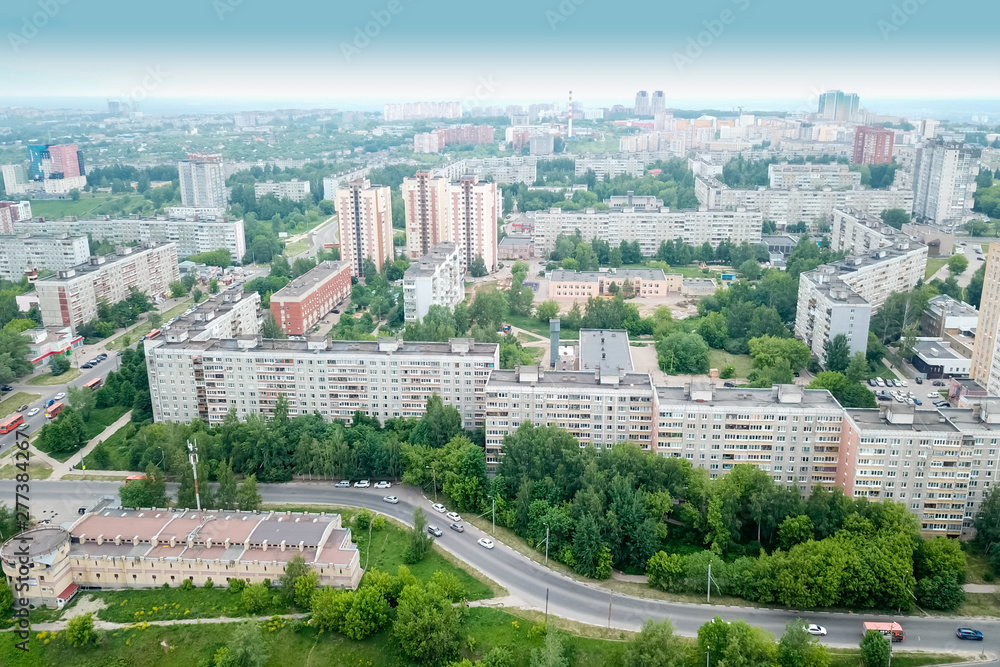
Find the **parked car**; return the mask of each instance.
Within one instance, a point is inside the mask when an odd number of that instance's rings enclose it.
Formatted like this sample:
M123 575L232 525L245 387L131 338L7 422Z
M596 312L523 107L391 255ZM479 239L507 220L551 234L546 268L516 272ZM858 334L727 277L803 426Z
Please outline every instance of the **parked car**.
M917 406L922 406L923 402L922 400L918 398L914 398L913 401Z
M897 380L897 385L903 387L907 387L908 385L907 381L903 380Z
M97 358L98 359L102 361L107 359L108 357L108 355L104 353L102 353L98 355Z
M332 313L333 312L335 314L339 314L340 312L340 310L338 309L333 309Z
M1 387L0 385L0 391L5 392L9 392L13 390L13 387L9 385L5 384L4 383Z
M985 261L984 257L982 256L978 256L976 259L979 261Z
M945 407L950 407L950 403L942 400L943 401L936 401L932 404L936 407L942 408Z
M487 538L481 538L476 542L485 548L489 549L493 549L495 545L491 539Z
M808 633L814 636L827 636L827 630L822 626L814 624L809 624L806 628Z
M454 522L450 524L450 528L455 531L458 532L464 532L464 527L462 524Z
M877 400L884 401L890 401L893 399L889 396L887 396L881 394L877 396Z
M940 399L940 393L936 392L931 392L926 396L929 398L936 399Z
M872 379L868 379L867 382L870 387L874 387L877 386L874 380Z
M379 489L386 489L391 488L392 484L387 481L378 481L374 486L374 488Z
M884 387L885 385L885 381L880 377L876 377L875 380L875 384L880 387Z
M434 525L427 525L427 532L432 535L436 537L442 536L443 532L441 529Z
M28 409L29 406L26 404L22 404L24 405L19 406L16 411L18 412L22 412Z
M458 513L454 512L450 512L446 514L446 517L450 520L454 522L459 522L462 520L460 515Z
M738 385L734 382L730 381L725 381L724 383L724 387L731 388L736 388L737 386Z
M62 400L67 395L63 392L58 392L54 397L55 400Z
M352 485L351 484L349 480L341 480L334 486L337 488L348 488Z
M89 362L82 364L81 367L83 369L89 369L93 368L93 365Z
M432 505L432 509L437 512L442 514L446 512L447 511L445 507L442 504L436 503Z
M956 630L956 635L959 639L968 640L973 640L982 641L984 637L981 631L965 627L961 627Z
M395 496L385 496L384 498L383 496L383 501L390 504L398 504L398 498Z
M918 384L923 384L923 382L922 378L916 376L915 381Z
M945 386L945 384L944 382L939 380L935 380L932 384L934 385L932 386Z
M27 415L30 417L35 415L39 413L41 409L37 408L32 408L32 409L28 411Z
M354 483L354 487L357 488L369 488L370 486L370 481L368 480L361 480L359 481Z

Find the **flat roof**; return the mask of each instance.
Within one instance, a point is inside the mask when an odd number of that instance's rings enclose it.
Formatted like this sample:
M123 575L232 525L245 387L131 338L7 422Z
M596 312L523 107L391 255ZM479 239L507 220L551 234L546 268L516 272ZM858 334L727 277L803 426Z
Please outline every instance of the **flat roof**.
M528 236L507 236L498 244L501 246L529 246L532 242L532 238Z
M176 333L187 331L190 335L205 329L212 323L229 313L237 307L248 301L253 301L255 292L243 293L240 285L233 285L214 295L210 295L208 299L200 304L190 313L181 314L172 324L164 323L160 328L167 332ZM255 300L259 306L259 299Z
M632 280L637 278L643 280L651 281L655 280L662 281L666 280L666 276L663 270L657 268L635 269L624 268L607 271L593 271L585 272L556 269L551 272L550 280L554 282L564 282L568 281L579 282L597 282L601 280Z
M86 235L79 234L57 233L45 233L29 232L31 233L7 234L0 234L0 242L17 241L42 240L50 241L54 240L65 241L74 241L81 238L86 239Z
M804 407L825 408L838 411L842 409L840 405L826 389L801 389L801 402L781 402L774 387L768 388L737 388L715 387L712 400L704 403L706 405L724 407L781 407L800 408ZM661 408L664 403L683 404L700 403L691 399L686 387L682 386L658 386L656 389ZM694 391L711 389L711 383L695 383Z
M290 282L272 295L272 299L278 299L302 296L340 272L350 266L348 262L336 261L324 261L309 271Z
M96 272L114 264L135 258L146 253L176 245L172 242L159 244L150 244L144 248L126 247L124 254L114 253L100 257L105 261L98 263L89 262L71 267L62 271L74 271L76 275L60 277L58 273L40 279L36 282L56 282L66 280L72 280L80 276Z
M592 371L600 367L602 374L614 374L622 370L629 372L634 371L627 331L621 330L580 329L579 371Z
M467 355L478 356L494 356L500 345L496 343L478 343L468 339L452 339L448 342L413 342L396 339L399 343L382 348L385 338L375 341L334 341L324 337L314 337L303 340L281 339L263 339L255 337L242 337L235 339L210 339L202 341L164 342L154 349L167 351L192 349L203 352L218 351L232 352L241 351L262 353L275 352L307 352L327 355L335 353L348 354L388 354L404 356L431 354L462 354L462 350L467 345ZM461 349L455 351L451 341L455 341ZM249 345L255 341L256 345Z
M554 371L546 370L542 371L538 380L530 382L518 382L517 370L503 370L493 369L487 382L487 388L494 387L500 385L505 386L522 387L527 385L558 386L600 387L613 389L620 388L651 387L651 379L648 374L640 373L627 373L622 376L617 384L612 383L602 384L593 371Z
M881 409L875 408L861 409L851 408L844 410L859 427L863 427L869 430L906 431L919 432L935 432L939 433L958 432L958 428L935 410L913 410L913 423L891 423L885 417Z
M408 267L404 273L404 279L425 276L432 276L440 266L444 264L456 253L457 247L455 243L449 242L442 242L432 247L428 253L422 257L416 260Z
M914 347L914 351L920 356L926 359L966 359L952 350L940 341L917 341Z

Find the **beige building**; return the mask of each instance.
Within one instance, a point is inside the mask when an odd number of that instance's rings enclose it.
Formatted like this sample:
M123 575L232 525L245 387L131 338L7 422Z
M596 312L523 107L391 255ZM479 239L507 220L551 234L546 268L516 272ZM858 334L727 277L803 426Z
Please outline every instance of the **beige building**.
M881 248L894 245L896 240L903 237L898 231L882 222L880 217L862 211L835 209L831 217L830 248L836 251L842 251L854 256L868 255Z
M928 140L918 149L913 174L914 203L913 210L914 217L942 225L954 225L962 223L973 215L972 211L981 150L962 143L939 140Z
M855 187L860 187L862 173L851 171L849 165L840 163L822 164L805 163L801 164L790 164L784 162L779 164L771 164L768 168L769 181L770 187L775 189L808 188L813 189L825 187L830 187L834 189L849 189Z
M498 236L497 226L502 205L502 194L493 182L481 182L477 176L462 176L454 183L445 176L430 172L418 172L414 178L404 179L401 189L404 202L408 255L414 259L426 256L433 247L443 242L453 242L458 248L464 273L477 256L481 256L490 272L496 271Z
M279 394L288 400L290 415L318 413L329 422L340 418L350 423L356 410L379 419L419 417L424 413L427 399L436 394L462 414L464 428L472 429L483 426L485 387L491 370L499 367L499 344L478 344L470 339L456 338L446 342L406 342L399 338L384 337L372 342L334 341L324 337L305 340L262 340L256 337L242 337L234 339L168 342L158 338L145 345L154 420L189 423L197 417L211 424L221 423L231 408L241 419L250 414L272 415Z
M442 306L450 310L465 299L464 278L458 248L454 243L440 243L432 248L430 252L411 265L404 274L403 287L404 317L406 321L418 321L424 318L432 305Z
M18 234L16 235L0 235L0 277L17 282L28 272L37 269L64 270L85 263L90 256L89 243L86 236L71 236L67 234Z
M255 198L260 198L267 195L273 195L278 199L288 199L295 202L301 202L310 195L310 183L308 180L300 181L296 179L278 182L270 181L262 183L254 183Z
M200 341L216 338L236 338L242 336L259 335L261 330L260 295L255 292L244 293L240 287L236 286L213 295L190 311L161 326L163 337L168 342Z
M241 579L249 583L279 580L291 558L299 554L319 577L319 586L356 589L363 573L357 548L351 541L351 530L343 528L339 514L250 513L246 512L146 508L135 510L107 510L79 518L68 530L55 525L40 525L7 541L0 550L4 575L11 584L27 570L27 597L31 605L61 608L81 588L116 589L178 586L187 579L200 588L210 579L216 586L227 586L227 579Z
M169 283L180 279L176 245L169 243L139 249L128 247L120 248L116 254L90 258L89 263L58 271L56 275L38 280L35 285L43 321L46 326L76 326L97 318L97 304L104 299L110 304L118 303L129 296L130 289L134 288L152 298L167 292Z
M350 263L353 275L362 276L364 259L370 259L379 272L387 259L391 261L394 255L390 187L372 184L366 179L356 179L347 184L339 184L336 190L336 207L338 218L341 259Z
M664 274L663 269L625 269L619 268L606 271L582 272L557 269L550 272L548 279L548 298L553 299L562 299L575 298L586 299L590 297L607 296L612 294L612 285L616 286L616 291L626 290L626 282L636 297L661 297L673 292L681 292L683 287L683 276L679 274Z
M970 375L978 384L987 389L989 394L995 396L1000 395L1000 243L991 243L986 254L986 266L980 305L978 322Z
M681 387L657 387L657 420L655 454L687 459L693 466L707 470L711 479L724 475L736 464L751 464L768 473L777 485L798 488L804 495L816 486L831 487L835 485L839 455L843 409L827 390L804 389L797 385L778 385L765 389L719 388L708 382L694 382Z

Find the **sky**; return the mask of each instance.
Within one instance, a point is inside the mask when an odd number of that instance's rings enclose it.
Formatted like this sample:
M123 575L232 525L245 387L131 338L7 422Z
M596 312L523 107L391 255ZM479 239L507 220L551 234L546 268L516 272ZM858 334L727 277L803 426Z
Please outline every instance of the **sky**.
M615 0L509 0L487 3L464 0L283 0L173 0L168 3L140 3L133 0L4 0L0 5L0 106L31 98L141 99L140 108L166 104L208 108L221 100L257 108L306 105L378 109L383 102L436 99L463 100L467 106L529 101L565 101L569 90L587 105L632 104L636 90L664 90L668 106L813 110L820 91L838 89L859 93L863 106L928 107L941 100L982 100L972 104L1000 108L995 67L1000 47L994 33L996 6L983 0L841 0L823 3L798 0L712 0L697 2Z

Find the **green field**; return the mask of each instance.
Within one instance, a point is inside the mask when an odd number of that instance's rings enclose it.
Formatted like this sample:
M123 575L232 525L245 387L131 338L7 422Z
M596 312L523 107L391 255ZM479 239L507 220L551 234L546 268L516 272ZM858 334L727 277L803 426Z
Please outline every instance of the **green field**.
M42 397L38 394L23 392L17 392L5 396L0 403L0 418L5 417L15 412L17 408L24 404L29 404Z
M28 474L31 481L45 479L51 476L53 470L45 464L37 463L31 463L28 467ZM16 475L25 472L11 464L0 466L0 479L15 479ZM14 449L10 450L13 454Z
M135 624L131 627L103 632L100 645L73 649L66 640L65 633L33 633L29 653L14 649L16 634L0 633L0 663L6 667L47 667L53 665L80 667L169 667L204 664L229 640L235 628L233 624L204 624L163 626ZM361 667L409 667L413 664L399 653L387 630L360 641L352 641L338 634L321 633L297 621L273 619L263 622L262 631L268 657L266 667L320 667L328 665L349 665ZM495 646L508 646L518 667L531 665L531 650L543 647L544 636L532 631L533 622L496 609L474 608L469 610L463 626L462 658L477 660ZM563 633L566 664L575 667L622 667L625 642L620 639L602 639ZM897 667L912 667L959 662L961 658L952 655L893 652L893 664ZM831 667L858 667L861 661L856 650L835 649ZM554 631L558 620L550 619L550 631ZM591 633L603 632L597 628L586 628Z
M105 343L105 348L109 350L123 349L125 347L123 337L128 336L130 345L139 341L140 338L150 332L154 327L146 320L134 326L125 333ZM193 305L193 299L188 299L166 311L160 313L161 318L165 322L181 314Z
M83 460L84 470L129 470L128 450L126 446L127 441L125 434L130 428L130 424L126 424L103 440L100 446L106 448L109 454L110 463L106 466L98 465L95 458L93 449Z
M730 364L734 366L735 372L734 378L744 379L748 377L752 365L752 361L749 355L734 355L722 350L711 349L709 353L709 361L710 367L718 369L720 372L725 365Z
M34 386L46 386L63 385L77 378L82 374L78 368L72 367L67 372L57 376L53 376L49 370L45 367L44 372L29 379L26 384Z
M548 323L543 323L536 318L530 317L508 316L505 321L509 324L521 329L535 333L541 336L547 341L549 338L549 327ZM579 340L579 331L562 328L560 332L560 340Z
M291 258L308 250L311 246L308 236L288 244L285 246L284 253L286 257Z
M100 435L106 428L110 426L131 409L123 406L112 406L107 408L95 409L91 411L90 416L86 423L87 431L86 437L88 441Z
M930 280L935 273L948 263L948 258L928 258L926 265L925 276L924 280Z
M34 217L43 217L49 219L60 219L67 216L85 217L92 213L103 204L114 198L106 194L94 195L82 194L79 202L71 199L59 200L37 200L31 201L32 213ZM136 197L135 199L146 201L143 197Z

